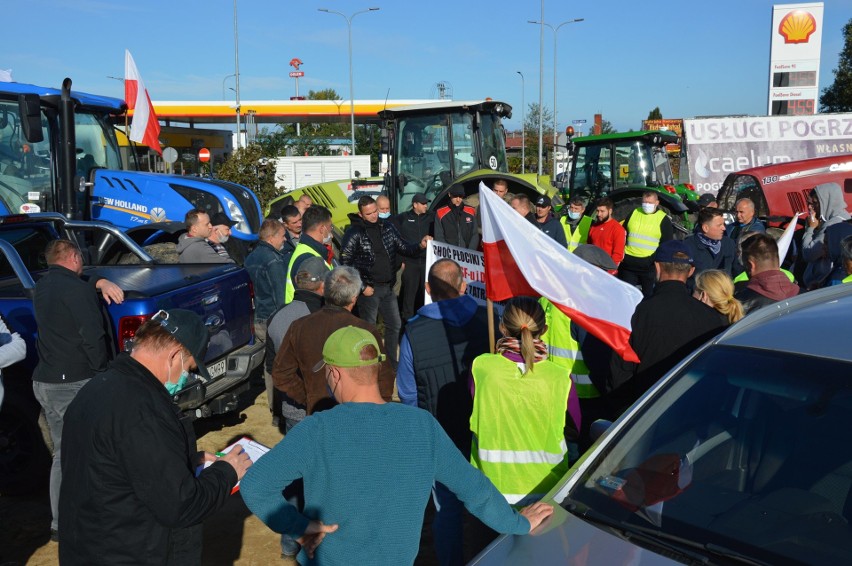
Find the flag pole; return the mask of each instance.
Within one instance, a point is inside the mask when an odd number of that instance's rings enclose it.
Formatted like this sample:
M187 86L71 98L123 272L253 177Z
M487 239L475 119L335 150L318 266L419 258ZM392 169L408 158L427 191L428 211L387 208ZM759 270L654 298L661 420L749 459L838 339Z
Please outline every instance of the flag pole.
M494 313L493 302L491 299L487 299L487 312L488 322L489 344L489 348L491 353L495 353L495 336Z

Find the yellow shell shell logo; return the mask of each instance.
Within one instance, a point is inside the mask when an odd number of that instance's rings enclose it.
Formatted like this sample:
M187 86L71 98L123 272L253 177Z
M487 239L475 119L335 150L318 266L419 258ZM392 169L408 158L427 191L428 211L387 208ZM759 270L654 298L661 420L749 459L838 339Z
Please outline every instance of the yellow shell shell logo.
M790 44L807 43L810 37L816 30L816 22L814 16L808 12L797 10L787 14L781 21L779 27L779 34L784 37L785 43Z

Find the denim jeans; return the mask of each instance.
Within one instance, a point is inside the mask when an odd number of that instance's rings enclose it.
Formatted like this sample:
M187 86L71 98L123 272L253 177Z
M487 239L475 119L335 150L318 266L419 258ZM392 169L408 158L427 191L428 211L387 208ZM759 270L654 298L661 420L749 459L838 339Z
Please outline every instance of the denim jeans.
M357 303L360 319L375 325L380 312L384 325L384 344L386 353L394 368L397 366L398 356L399 337L401 326L401 321L398 300L389 284L375 285L373 295L369 297L360 294Z
M64 413L79 391L89 380L85 380L63 383L50 383L33 381L33 389L35 397L42 407L44 412L54 448L49 490L52 516L51 529L58 530L58 512L61 481L61 443Z
M432 525L435 549L439 562L442 566L460 566L464 564L463 555L463 505L449 489L439 482L434 482L432 491L436 512Z

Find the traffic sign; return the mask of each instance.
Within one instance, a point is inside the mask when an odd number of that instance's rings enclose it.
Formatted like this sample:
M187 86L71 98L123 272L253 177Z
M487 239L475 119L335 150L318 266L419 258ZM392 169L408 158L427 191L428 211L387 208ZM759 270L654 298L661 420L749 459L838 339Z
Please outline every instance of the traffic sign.
M211 155L210 150L206 148L201 148L198 153L198 157L199 161L203 162L207 162L210 161Z
M172 164L176 162L178 158L178 154L174 147L166 147L163 151L162 157L165 162L169 164Z
M572 120L572 123L575 124L583 124L587 123L587 120L583 119L580 119L576 120Z
M304 76L304 72L300 71L294 71L289 73L289 76L293 78L302 77Z

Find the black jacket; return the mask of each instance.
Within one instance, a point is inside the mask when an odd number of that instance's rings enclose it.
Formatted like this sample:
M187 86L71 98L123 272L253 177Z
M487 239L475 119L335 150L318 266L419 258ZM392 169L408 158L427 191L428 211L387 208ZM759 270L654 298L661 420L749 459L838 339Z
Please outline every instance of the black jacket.
M418 406L432 413L465 457L469 459L471 443L470 420L473 405L468 382L473 361L475 357L489 352L488 321L486 308L480 306L468 322L461 326L454 326L449 319L435 319L424 316L418 316L411 319L405 329L411 348L417 394Z
M426 235L434 236L435 213L431 210L421 215L417 215L412 209L397 215L390 220L398 230L403 239L410 242L420 242ZM426 249L420 249L411 257L417 259L422 263L425 263L426 253Z
M558 218L552 215L550 215L548 219L543 223L539 223L537 219L534 224L542 231L562 246L567 248L567 242L565 232Z
M350 214L351 224L344 236L340 254L340 260L343 265L353 267L359 272L364 287L375 285L371 272L375 259L375 254L372 243L367 233L365 222L358 215ZM393 281L397 268L397 254L401 253L407 256L413 256L420 248L420 242L410 243L403 240L399 232L391 223L381 219L378 221L383 245L389 257Z
M65 414L63 435L62 484L60 499L60 560L61 564L165 564L170 560L170 544L176 530L198 524L225 504L238 477L228 463L216 462L195 477L198 456L191 424L180 421L179 412L162 384L143 366L127 354L121 354L106 372L98 375L82 388Z
M622 388L618 395L624 399L625 408L639 397L680 361L699 346L722 331L729 323L724 315L691 296L685 283L669 280L657 283L654 294L640 302L632 316L630 344L640 359L640 364L625 362L617 354L613 354L612 367L613 387Z
M37 346L39 361L33 373L33 380L50 383L73 382L91 378L96 372L105 371L109 359L111 338L106 329L105 317L95 286L97 279L86 282L74 272L62 266L52 265L35 286L34 302L35 318L38 330Z
M436 211L435 230L435 239L452 245L472 249L478 249L480 239L476 217L476 209L463 204L459 207L448 205L440 208Z

